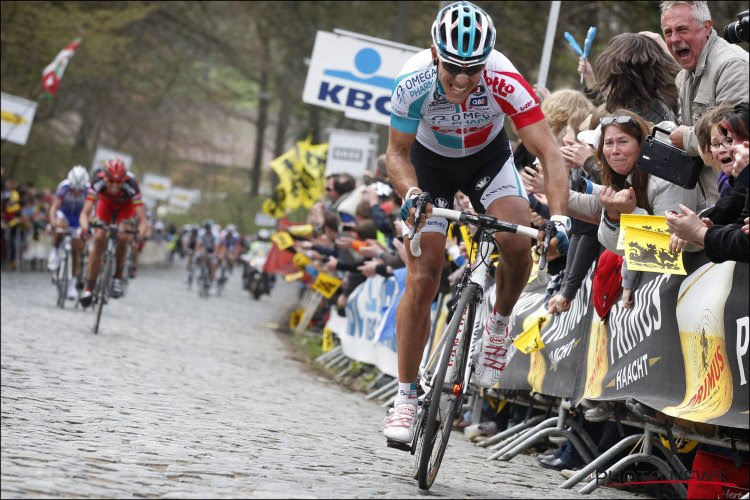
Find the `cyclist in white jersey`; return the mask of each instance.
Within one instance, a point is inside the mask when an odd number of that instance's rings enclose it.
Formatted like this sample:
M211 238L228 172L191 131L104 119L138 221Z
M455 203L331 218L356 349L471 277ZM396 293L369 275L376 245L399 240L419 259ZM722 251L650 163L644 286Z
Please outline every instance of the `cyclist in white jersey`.
M570 221L567 215L568 181L561 155L532 89L507 58L494 48L496 32L491 19L481 8L462 0L442 8L432 26L432 47L416 54L406 63L396 81L391 102L392 109L389 142L386 157L389 180L404 199L400 216L413 225L415 199L423 191L429 193L434 206L446 208L458 190L468 195L477 211L517 224L530 225L530 210L527 195L516 171L509 141L503 127L505 115L511 118L526 148L540 159L545 175L550 212L558 230L555 240L561 253L566 251ZM432 205L428 204L422 219L416 222L423 228L421 257L414 259L407 244L407 274L406 290L396 312L399 392L386 420L384 432L387 439L407 443L413 440L417 403L416 384L419 366L430 328L430 304L438 291L448 223L445 219L431 217ZM510 341L508 337L508 318L529 277L532 264L529 238L509 233L497 233L496 240L501 248L500 261L496 275L496 305L485 326L481 353L475 367L475 380L485 388L498 382L503 370Z

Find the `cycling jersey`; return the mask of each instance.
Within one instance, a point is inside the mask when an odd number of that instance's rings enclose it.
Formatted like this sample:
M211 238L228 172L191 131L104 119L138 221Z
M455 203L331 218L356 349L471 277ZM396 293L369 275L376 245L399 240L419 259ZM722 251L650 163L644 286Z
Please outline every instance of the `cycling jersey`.
M96 209L96 214L99 219L106 223L114 222L119 223L131 218L135 215L135 206L143 204L138 182L132 173L128 172L126 178L118 192L114 194L109 193L107 189L107 184L104 177L98 178L91 186L85 200L98 201ZM117 219L113 222L113 214L117 213Z
M477 152L493 141L503 127L506 114L512 119L517 129L541 121L544 117L537 98L531 87L504 55L494 49L489 56L478 85L462 104L453 104L448 101L438 77L438 68L434 65L430 49L426 49L414 55L407 61L397 79L391 98L391 126L399 131L415 135L418 141L432 151L442 156L455 158L467 156Z
M219 236L216 232L212 231L208 231L204 228L200 228L198 234L197 239L206 253L213 253L215 249L218 245L220 241Z
M63 214L67 221L70 228L79 228L79 219L87 193L88 188L80 190L72 189L69 180L65 179L58 184L55 196L60 200L60 206L58 210Z

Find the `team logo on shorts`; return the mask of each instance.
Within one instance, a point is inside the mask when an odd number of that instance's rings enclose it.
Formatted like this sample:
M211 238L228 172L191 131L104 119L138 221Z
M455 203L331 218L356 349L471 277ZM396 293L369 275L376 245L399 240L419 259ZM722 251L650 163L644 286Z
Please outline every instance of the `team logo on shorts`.
M485 176L477 182L475 188L477 191L480 190L488 184L490 180L490 176Z
M435 198L434 203L434 205L438 207L439 208L447 208L448 204L448 203L445 199L441 198Z

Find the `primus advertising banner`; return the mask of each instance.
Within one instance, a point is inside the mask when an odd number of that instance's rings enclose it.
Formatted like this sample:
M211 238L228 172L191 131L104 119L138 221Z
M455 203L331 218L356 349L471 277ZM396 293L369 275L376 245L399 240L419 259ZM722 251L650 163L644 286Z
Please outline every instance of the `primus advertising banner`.
M543 347L526 355L514 346L509 350L509 360L500 383L500 388L530 390L557 397L573 398L580 394L581 380L586 353L588 333L594 312L591 299L591 289L594 266L592 265L568 311L554 315L548 314L544 302L546 285L536 282L532 283L522 295L517 304L511 317L510 330L511 339L517 337L537 324L541 324L540 333Z
M592 323L587 350L583 397L591 399L615 400L631 397L671 416L693 421L748 429L747 360L748 334L748 265L732 263L713 264L701 253L685 253L684 260L687 276L642 272L635 293L634 308L624 308L621 302L615 303L605 323L595 318Z

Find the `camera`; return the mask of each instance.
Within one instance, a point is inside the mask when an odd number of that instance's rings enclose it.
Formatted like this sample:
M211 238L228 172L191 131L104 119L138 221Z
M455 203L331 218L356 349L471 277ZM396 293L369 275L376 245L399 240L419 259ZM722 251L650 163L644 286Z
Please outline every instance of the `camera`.
M748 26L749 20L749 11L747 10L736 15L738 20L727 25L724 29L724 38L726 41L734 44L738 44L742 42L750 42L750 30Z
M692 189L696 186L703 164L700 158L692 158L684 151L672 145L668 131L655 126L651 136L646 137L641 151L641 155L635 167L686 189Z

